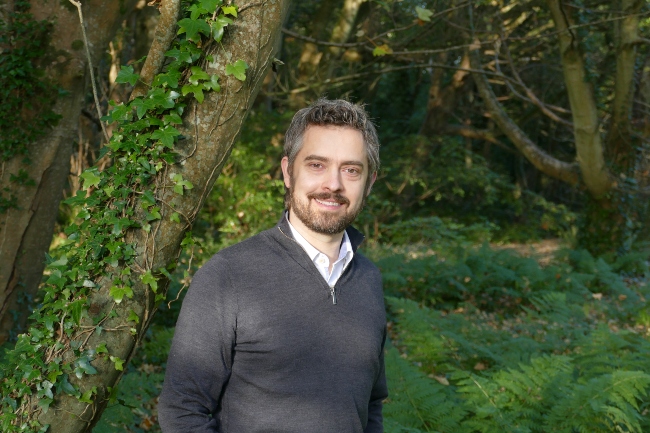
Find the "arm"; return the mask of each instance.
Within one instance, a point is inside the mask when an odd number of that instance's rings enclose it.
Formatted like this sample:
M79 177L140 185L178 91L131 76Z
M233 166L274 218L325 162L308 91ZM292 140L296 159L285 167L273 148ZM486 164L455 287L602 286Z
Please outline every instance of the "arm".
M368 422L366 428L364 429L364 433L383 433L383 414L382 416L383 401L388 395L385 371L384 352L384 348L386 337L386 330L384 330L384 343L383 341L380 357L380 370L372 390L368 407Z
M217 409L222 391L230 376L235 335L237 304L233 298L227 268L223 260L216 255L197 272L183 302L167 364L164 384L158 407L159 420L163 433L218 433L217 420L212 416Z

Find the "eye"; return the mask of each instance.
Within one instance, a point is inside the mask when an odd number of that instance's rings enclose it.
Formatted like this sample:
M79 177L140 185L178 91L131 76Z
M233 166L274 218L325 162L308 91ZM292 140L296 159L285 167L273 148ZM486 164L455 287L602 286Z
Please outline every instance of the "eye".
M318 162L312 162L307 165L311 168L315 169L319 169L323 168L323 164Z
M359 168L355 167L348 167L343 169L343 171L349 175L354 176L359 176L361 172L361 171Z

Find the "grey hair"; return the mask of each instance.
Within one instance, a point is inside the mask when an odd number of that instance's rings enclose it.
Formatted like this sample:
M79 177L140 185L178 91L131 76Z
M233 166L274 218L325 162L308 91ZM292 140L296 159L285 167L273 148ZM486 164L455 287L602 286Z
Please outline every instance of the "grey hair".
M379 141L375 126L369 118L363 106L354 104L348 101L339 99L331 100L320 98L309 106L296 112L285 135L284 154L288 157L289 167L292 167L298 153L302 146L305 132L309 126L340 126L352 128L362 132L366 151L368 157L369 175L378 171L380 166L379 151Z

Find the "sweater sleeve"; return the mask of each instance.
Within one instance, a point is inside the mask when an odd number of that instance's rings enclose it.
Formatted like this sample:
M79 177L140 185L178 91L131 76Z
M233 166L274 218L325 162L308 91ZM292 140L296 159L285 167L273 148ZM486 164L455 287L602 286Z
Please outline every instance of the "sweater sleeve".
M382 413L383 405L383 400L387 398L388 392L385 372L384 351L386 336L386 330L384 330L384 341L382 344L382 349L380 355L380 371L374 384L371 394L368 409L368 422L366 428L364 429L364 433L383 433L383 417Z
M232 291L225 261L216 255L196 273L181 308L166 368L165 378L158 406L159 423L164 433L217 433L219 427L214 415L217 410L220 396L230 376L235 335L237 307L237 301Z

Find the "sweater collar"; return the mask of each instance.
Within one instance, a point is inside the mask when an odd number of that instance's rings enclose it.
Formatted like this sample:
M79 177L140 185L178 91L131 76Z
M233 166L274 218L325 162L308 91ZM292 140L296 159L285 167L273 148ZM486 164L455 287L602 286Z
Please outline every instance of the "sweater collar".
M364 235L352 226L349 226L345 229L349 239L352 246L352 250L356 253L357 249L365 239ZM285 210L282 215L277 225L277 226L284 234L293 238L292 232L290 228L288 219L287 218L287 211Z

